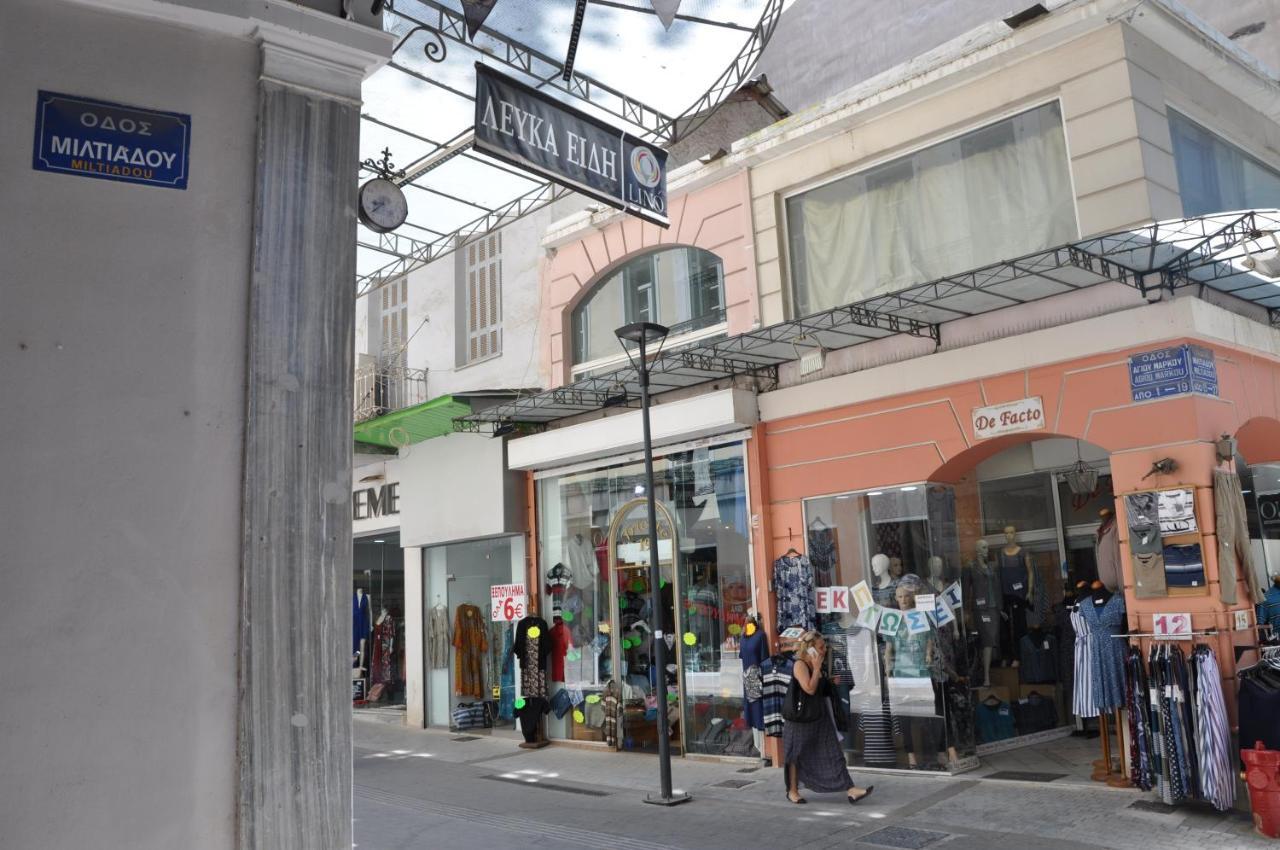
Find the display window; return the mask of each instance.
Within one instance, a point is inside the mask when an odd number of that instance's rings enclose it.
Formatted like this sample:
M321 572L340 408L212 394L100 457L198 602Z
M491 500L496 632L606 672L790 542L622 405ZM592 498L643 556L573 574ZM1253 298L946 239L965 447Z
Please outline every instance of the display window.
M508 536L425 548L423 553L424 581L424 645L428 675L429 723L467 732L515 728L518 666L512 654L517 624L510 606L494 615L491 592L493 587L523 583L525 547L522 536Z
M960 579L954 490L946 485L922 484L808 499L804 504L809 564L819 593L825 587L853 587L847 611L814 611L813 616L829 647L827 675L837 694L836 721L851 765L954 771L973 755L974 737L964 613L959 603ZM785 610L786 600L780 595L780 624L798 626L796 614Z
M627 751L656 751L656 719L666 717L675 752L747 756L758 756L756 736L744 710L744 676L740 647L753 611L744 445L735 443L670 452L654 459L660 586L651 585L648 523L643 462L632 461L585 471L543 476L537 483L541 611L559 636L552 645L548 730L551 738L600 742ZM667 671L655 670L653 647L657 639L665 640L670 651ZM653 626L654 605L661 605L666 634L659 639Z
M354 539L353 544L353 602L352 684L353 705L358 708L389 707L404 709L406 676L404 648L404 559L397 531Z

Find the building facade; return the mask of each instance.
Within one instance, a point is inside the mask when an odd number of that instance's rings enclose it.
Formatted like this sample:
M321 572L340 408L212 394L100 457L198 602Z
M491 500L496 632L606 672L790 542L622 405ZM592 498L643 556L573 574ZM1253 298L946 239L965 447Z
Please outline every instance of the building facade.
M743 670L760 650L747 631L766 634L771 654L787 626L820 627L839 651L842 698L859 725L846 739L851 764L962 770L987 751L1066 735L1074 721L1071 608L1087 597L1131 632L1148 636L1171 615L1183 613L1231 677L1237 647L1256 645L1251 603L1277 570L1250 477L1269 482L1276 458L1278 336L1272 283L1242 262L1265 253L1280 194L1280 99L1274 74L1178 6L1078 2L1026 22L993 22L736 143L727 155L672 175L673 226L666 231L601 213L563 220L546 237L540 354L556 390L498 409L490 421L539 421L547 430L509 442L509 466L531 473L540 611L570 631L559 687L571 696L616 695L624 705L616 742L587 711L551 720L551 737L643 750L657 711L645 605L651 604L643 566L638 413L629 410L626 362L608 330L638 319L669 325L653 412L663 587L656 590L674 631L668 721L683 752L739 756L771 751L743 706ZM918 632L869 629L848 601L819 604L791 586L801 572L808 587L865 588L882 614L952 594L946 615L935 609ZM1132 531L1130 496L1179 504L1155 573L1149 536ZM1151 389L1185 365L1185 383ZM1249 554L1219 545L1247 533ZM1175 369L1151 378L1150 362ZM1202 268L1201 257L1235 253Z

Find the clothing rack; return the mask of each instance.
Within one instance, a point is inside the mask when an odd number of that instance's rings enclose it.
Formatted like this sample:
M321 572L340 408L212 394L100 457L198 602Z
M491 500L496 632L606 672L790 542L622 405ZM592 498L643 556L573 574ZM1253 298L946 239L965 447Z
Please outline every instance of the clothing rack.
M1165 634L1149 633L1129 633L1112 635L1113 638L1120 639L1125 639L1139 637L1145 637L1158 638L1171 641L1188 640L1194 637L1201 636L1215 636L1221 633L1218 629L1210 629L1203 631L1193 631L1185 635L1173 636Z

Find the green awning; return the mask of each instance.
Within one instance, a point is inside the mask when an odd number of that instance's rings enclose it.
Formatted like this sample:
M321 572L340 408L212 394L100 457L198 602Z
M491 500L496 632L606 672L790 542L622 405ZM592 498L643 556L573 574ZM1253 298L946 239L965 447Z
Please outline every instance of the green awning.
M469 402L448 396L441 396L419 405L395 411L354 425L354 437L357 442L393 448L416 443L452 432L454 418L471 413Z

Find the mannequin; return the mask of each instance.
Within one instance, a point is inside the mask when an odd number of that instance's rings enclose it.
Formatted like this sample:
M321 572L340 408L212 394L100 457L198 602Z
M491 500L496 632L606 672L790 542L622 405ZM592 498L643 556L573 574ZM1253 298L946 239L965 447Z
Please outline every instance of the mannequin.
M905 571L902 559L897 557L890 558L890 574L894 580L898 580L902 578Z
M942 558L938 556L931 556L928 560L927 564L928 570L928 583L936 593L941 593L946 587L946 581L944 575L944 562Z
M753 695L762 685L762 678L761 664L770 654L769 642L759 622L757 611L752 607L743 630L740 646L740 656L744 674L744 715L751 728L753 740L757 754L763 755L764 722L763 697L750 700L748 692Z
M1027 613L1034 595L1034 574L1029 555L1016 541L1017 531L1014 526L1007 526L1004 530L1006 544L997 554L997 559L1005 613L1008 618L1006 634L1007 645L1003 654L1010 666L1018 666L1017 649L1022 637L1026 633Z
M999 576L990 563L989 546L985 540L979 538L975 545L975 557L969 567L966 601L971 607L973 623L978 634L983 667L982 687L990 686L990 669L1000 643L1002 595Z
M1118 591L1122 583L1122 573L1120 559L1120 550L1117 525L1113 511L1109 508L1103 508L1099 513L1100 522L1095 547L1095 559L1099 580L1112 592Z
M886 554L875 554L871 561L872 580L871 584L873 596L875 603L883 607L895 607L894 592L897 582L891 574L891 560Z
M903 623L897 635L886 639L884 649L885 672L888 677L931 678L935 650L935 638L932 632L914 635L909 633L906 623ZM945 756L940 752L941 740L936 717L923 717L900 715L898 719L902 730L904 748L908 750L908 761L911 769L920 769L920 763L927 751L935 751L938 764L945 765ZM900 610L914 610L917 593L926 588L924 582L912 574L897 583L895 599Z

